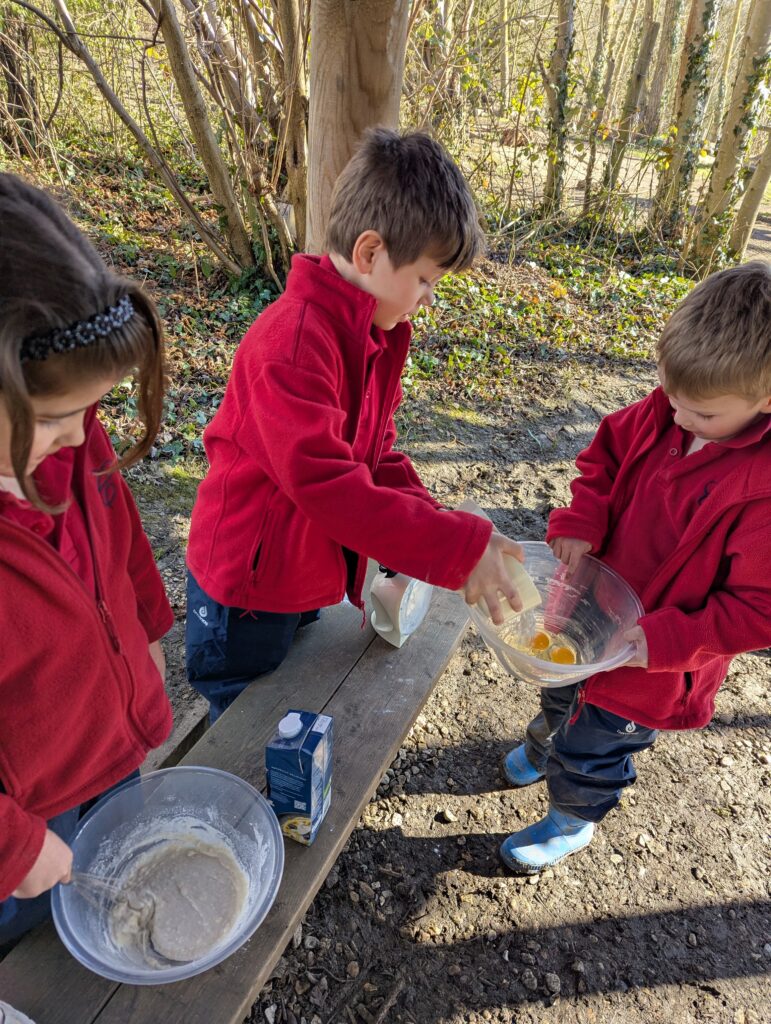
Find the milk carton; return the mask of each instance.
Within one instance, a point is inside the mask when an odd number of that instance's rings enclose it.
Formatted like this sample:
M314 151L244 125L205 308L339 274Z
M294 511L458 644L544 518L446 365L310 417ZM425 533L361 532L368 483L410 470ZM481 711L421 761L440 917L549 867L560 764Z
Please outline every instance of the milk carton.
M312 843L330 803L331 795L333 720L330 716L292 709L281 720L275 733L266 747L266 768L269 800L279 819L283 834L306 845Z

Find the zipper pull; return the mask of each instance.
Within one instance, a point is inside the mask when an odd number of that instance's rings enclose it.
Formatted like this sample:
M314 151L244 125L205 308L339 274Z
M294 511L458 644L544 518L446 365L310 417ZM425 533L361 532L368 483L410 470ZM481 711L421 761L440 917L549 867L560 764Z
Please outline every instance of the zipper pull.
M100 598L98 601L98 607L99 613L102 619L113 647L117 653L121 653L120 643L110 614L104 601Z

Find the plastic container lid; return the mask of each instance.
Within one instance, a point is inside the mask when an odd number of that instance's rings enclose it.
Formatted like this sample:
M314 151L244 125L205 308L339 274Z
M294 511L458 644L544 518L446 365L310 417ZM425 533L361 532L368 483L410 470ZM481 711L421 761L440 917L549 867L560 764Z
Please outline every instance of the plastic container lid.
M291 712L283 717L279 723L278 728L280 738L288 739L297 736L303 727L302 718L297 712Z

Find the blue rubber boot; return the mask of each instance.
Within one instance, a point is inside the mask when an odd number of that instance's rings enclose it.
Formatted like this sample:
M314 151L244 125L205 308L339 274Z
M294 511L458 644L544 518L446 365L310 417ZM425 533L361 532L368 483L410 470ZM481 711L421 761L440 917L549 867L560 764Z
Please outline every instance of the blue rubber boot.
M500 848L499 855L504 865L515 874L526 875L538 873L542 870L555 864L589 844L594 836L594 823L560 811L552 807L545 818L506 838Z
M500 769L502 776L511 786L519 788L530 785L543 779L545 775L532 766L525 753L525 745L521 744L501 758Z

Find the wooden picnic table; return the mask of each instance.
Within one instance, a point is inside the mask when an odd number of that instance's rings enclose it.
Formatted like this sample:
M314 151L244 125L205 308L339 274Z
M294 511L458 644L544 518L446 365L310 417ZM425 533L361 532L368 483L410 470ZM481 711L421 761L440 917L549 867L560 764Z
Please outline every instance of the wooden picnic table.
M315 841L309 848L286 838L284 874L275 903L252 939L221 964L186 981L156 986L134 986L112 982L88 971L67 952L51 923L40 926L21 941L0 963L0 997L41 1024L239 1024L245 1018L339 854L466 630L469 615L461 598L436 589L427 619L400 650L379 637L368 622L361 628L361 613L346 603L323 611L321 621L299 631L286 661L275 672L253 683L183 757L180 764L208 766L232 772L265 792L264 749L282 715L290 708L301 708L334 716L332 803Z

